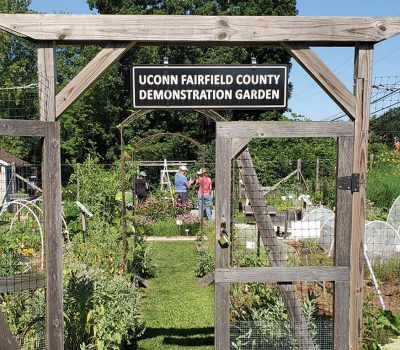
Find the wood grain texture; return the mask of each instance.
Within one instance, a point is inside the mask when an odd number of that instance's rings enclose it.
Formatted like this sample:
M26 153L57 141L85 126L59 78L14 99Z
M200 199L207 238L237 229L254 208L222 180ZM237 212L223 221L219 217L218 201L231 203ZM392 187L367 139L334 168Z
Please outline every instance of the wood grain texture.
M255 217L261 239L264 245L272 266L278 267L285 265L286 261L285 254L279 248L279 243L277 239L271 218L268 213L264 197L253 165L251 156L247 148L238 156L237 161L241 177ZM300 305L297 299L295 290L293 284L279 284L278 288L286 307L291 325L293 333L299 345L299 349L304 350L311 350L315 348L311 335L309 331L307 322L304 316ZM217 141L219 128L217 124ZM247 134L243 134L243 137L247 137Z
M28 274L8 276L0 278L0 293L11 293L24 290L35 290L39 288L43 288L45 285L45 275L42 273L38 273L36 274Z
M122 42L118 43L110 43L105 46L68 84L64 87L62 91L57 94L56 99L56 119L70 106L98 79L108 70L112 64L119 60L121 56L134 46L136 42Z
M56 57L55 42L38 42L38 78L39 100L39 104L40 120L45 121L55 121L55 101L56 85L55 81L56 73Z
M339 189L337 182L336 191L335 234L334 255L335 265L350 267L350 262L351 229L352 227L352 195L351 191ZM349 320L350 298L350 286L349 282L342 283L336 280L334 287L334 349L338 350L347 349L349 341ZM339 137L337 144L337 178L351 175L353 168L354 137Z
M307 44L301 43L283 43L282 45L288 52L303 68L314 80L353 121L355 118L355 97L347 88L311 49Z
M233 139L232 140L232 153L231 158L234 158L246 148L248 143L251 141L251 138L235 138Z
M26 136L39 137L43 137L45 133L45 123L40 121L32 120L27 120L5 119L0 119L0 136Z
M349 267L338 267L334 266L326 267L308 267L263 267L250 268L252 267L225 269L216 269L215 276L215 282L243 282L247 283L258 282L275 282L290 283L293 281L349 281Z
M5 316L1 310L0 311L0 349L3 350L20 350L20 346L18 344L7 323L6 317Z
M232 122L222 122L217 124L218 137L223 138L291 138L324 137L352 136L354 131L354 126L352 122L309 122L269 121L234 121Z
M96 15L36 14L0 14L0 28L20 36L29 37L35 40L55 40L59 42L78 41L92 42L105 41L137 41L141 43L176 43L180 42L191 43L243 43L247 45L251 43L295 42L304 41L321 44L340 45L344 43L365 42L377 42L400 33L400 17L318 17L284 16L183 16Z
M231 183L231 139L216 139L216 166L215 189L215 201L216 199L215 210L216 214L215 219L215 230L216 234L215 253L215 268L230 268L230 246L223 249L217 240L221 237L223 225L225 228L223 229L229 242L231 237ZM229 283L215 283L215 316L215 341L214 345L216 350L224 350L229 349L229 345L230 325L229 320L230 292Z
M59 122L46 122L46 133L44 143L43 176L43 191L45 222L45 249L47 278L46 289L46 333L47 347L51 349L63 350L64 346L63 336L64 332L63 309L63 248L62 225L61 188L60 135L59 126Z
M354 143L354 154L353 173L360 173L360 192L353 193L352 214L352 225L350 277L350 340L349 349L354 350L361 349L362 333L363 282L363 247L365 227L365 212L366 202L365 187L367 172L367 160L369 119L373 60L373 44L360 44L356 46L355 63L355 81L356 113Z

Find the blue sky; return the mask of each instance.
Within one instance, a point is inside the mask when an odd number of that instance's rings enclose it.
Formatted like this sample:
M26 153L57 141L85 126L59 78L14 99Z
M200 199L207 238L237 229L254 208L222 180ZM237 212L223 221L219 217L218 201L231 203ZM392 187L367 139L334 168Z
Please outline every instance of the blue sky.
M297 64L293 61L293 68L289 78L294 86L293 94L288 104L292 112L305 116L313 120L324 120L331 119L342 114L341 110L331 100ZM298 0L297 7L301 16L400 16L400 0L392 0ZM373 77L400 76L399 68L400 56L400 37L395 37L375 45L374 66ZM315 52L348 87L352 89L353 62L354 48L314 48ZM38 11L50 13L65 12L73 14L91 13L85 0L32 0L31 9Z

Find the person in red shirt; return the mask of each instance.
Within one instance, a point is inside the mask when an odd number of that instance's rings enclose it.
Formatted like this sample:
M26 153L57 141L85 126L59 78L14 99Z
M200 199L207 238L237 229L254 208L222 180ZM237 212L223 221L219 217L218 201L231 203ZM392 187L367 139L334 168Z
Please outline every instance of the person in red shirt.
M198 176L196 180L196 184L198 187L198 214L200 219L204 218L203 217L203 211L205 207L206 216L209 221L212 217L211 207L212 203L212 180L208 175L206 169L202 168L197 172Z

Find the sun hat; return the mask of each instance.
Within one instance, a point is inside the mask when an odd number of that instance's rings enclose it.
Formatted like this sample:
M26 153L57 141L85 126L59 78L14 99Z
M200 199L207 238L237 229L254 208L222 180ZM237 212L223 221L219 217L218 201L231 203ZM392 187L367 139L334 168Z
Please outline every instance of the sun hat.
M179 170L186 171L188 170L186 166L185 165L181 165L179 168Z
M140 171L139 174L139 176L141 176L145 177L146 175L147 174L143 171Z
M207 172L205 168L200 168L200 169L198 172L197 170L197 174L200 175Z

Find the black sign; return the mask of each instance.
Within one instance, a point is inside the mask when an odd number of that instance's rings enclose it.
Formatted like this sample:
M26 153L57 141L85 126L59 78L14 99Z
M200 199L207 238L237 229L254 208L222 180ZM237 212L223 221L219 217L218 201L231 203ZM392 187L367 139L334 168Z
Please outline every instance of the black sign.
M222 109L284 109L287 105L287 65L256 65L254 66L139 66L133 67L133 88L132 99L134 108L163 108L184 109L199 108Z

